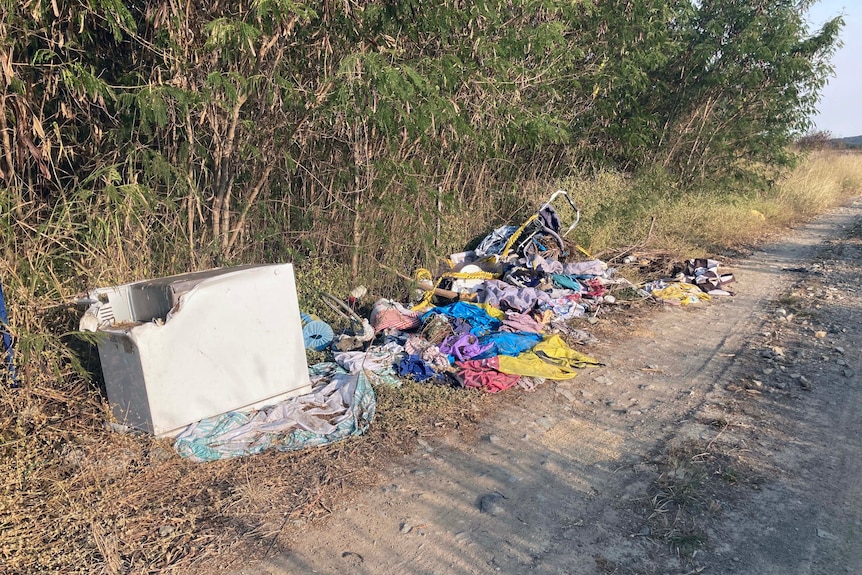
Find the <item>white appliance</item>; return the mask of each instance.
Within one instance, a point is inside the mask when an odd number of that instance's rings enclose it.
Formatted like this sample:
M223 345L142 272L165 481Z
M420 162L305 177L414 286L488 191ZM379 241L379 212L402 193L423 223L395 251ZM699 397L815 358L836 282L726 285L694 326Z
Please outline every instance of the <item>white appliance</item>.
M90 306L81 321L81 329L101 333L98 343L108 402L118 423L159 436L174 436L194 421L232 411L256 408L311 391L292 264L272 264L210 270L98 289L89 293Z

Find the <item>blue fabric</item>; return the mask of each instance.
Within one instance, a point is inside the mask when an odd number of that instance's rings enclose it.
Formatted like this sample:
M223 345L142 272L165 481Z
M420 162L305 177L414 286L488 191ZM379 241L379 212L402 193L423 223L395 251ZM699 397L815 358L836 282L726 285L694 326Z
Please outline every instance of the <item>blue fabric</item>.
M484 359L499 355L516 356L530 349L540 342L544 338L541 334L522 332L497 332L480 337L479 342L483 345L492 345L489 349L473 359Z
M397 369L399 375L403 377L411 377L417 382L439 377L438 373L418 355L408 355L399 361Z
M483 309L476 305L465 302L457 302L449 305L435 308L425 313L421 318L423 324L435 314L439 314L454 319L460 319L467 322L471 327L469 332L475 335L480 336L493 332L499 329L503 325L500 321L492 317Z
M14 352L12 342L11 334L8 328L8 318L4 295L2 288L2 283L0 283L0 335L2 335L2 350L4 353L5 361L13 387L17 387L16 375L16 371L14 363Z
M500 254L511 237L518 229L518 226L510 225L504 225L494 230L483 239L474 251L477 257L482 258L492 255Z

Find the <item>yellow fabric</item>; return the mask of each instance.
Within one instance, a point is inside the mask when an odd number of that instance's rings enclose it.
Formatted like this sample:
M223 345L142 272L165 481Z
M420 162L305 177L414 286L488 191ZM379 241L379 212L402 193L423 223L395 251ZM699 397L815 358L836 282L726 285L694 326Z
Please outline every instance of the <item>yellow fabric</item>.
M487 314L493 318L501 321L506 319L506 314L501 310L489 304L485 303L481 303L469 302L483 309Z
M503 356L498 357L499 364L498 371L509 374L538 377L557 380L569 379L575 376L578 368L601 365L596 360L569 347L559 335L553 335L547 337L530 350L515 357Z
M548 363L531 351L528 351L515 357L509 356L498 356L498 360L499 364L498 371L506 374L536 377L557 380L564 380L572 378L576 375L575 369L565 369Z
M432 300L434 296L434 289L426 291L425 295L423 297L418 303L411 307L411 311L419 312L423 312L434 307ZM429 282L433 281L433 277L430 271L424 268L418 268L413 276L416 282ZM433 285L435 289L440 286L441 278Z
M508 256L510 251L527 227L538 219L538 214L533 214L511 235L501 252L499 257L504 258Z
M707 301L711 299L709 295L705 293L698 287L694 285L682 282L678 282L669 285L665 288L653 290L650 294L670 303L685 305Z
M442 273L442 277L458 279L493 279L499 277L499 274L495 274L491 272L482 271L470 272L456 272L450 271Z

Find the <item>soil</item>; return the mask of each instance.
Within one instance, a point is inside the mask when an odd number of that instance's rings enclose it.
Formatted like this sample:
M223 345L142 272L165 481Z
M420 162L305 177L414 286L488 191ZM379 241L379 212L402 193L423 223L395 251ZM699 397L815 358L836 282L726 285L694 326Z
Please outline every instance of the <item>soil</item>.
M586 349L606 366L584 371L571 381L546 383L533 393L512 391L510 404L486 417L473 432L435 433L419 438L418 449L381 473L379 485L343 496L325 519L287 525L267 547L258 546L244 563L220 567L221 574L351 573L422 574L540 573L597 575L818 574L862 573L862 415L860 408L862 363L862 202L857 202L796 230L750 257L722 258L722 267L735 273L734 295L687 307L665 306L636 320L630 313L609 313L595 325L599 342Z

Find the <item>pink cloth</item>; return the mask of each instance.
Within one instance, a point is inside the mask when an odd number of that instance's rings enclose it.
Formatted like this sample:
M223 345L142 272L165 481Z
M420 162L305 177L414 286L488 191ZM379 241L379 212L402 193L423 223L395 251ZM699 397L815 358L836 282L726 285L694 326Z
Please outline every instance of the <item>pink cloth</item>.
M370 317L370 322L376 333L388 329L396 329L404 331L419 327L421 323L418 312L411 311L400 304L391 300L381 299L374 304Z
M507 319L503 320L503 324L502 331L540 333L544 333L544 325L536 321L532 316L512 311L506 312Z
M595 298L602 296L607 292L607 288L602 283L600 279L595 278L585 281L587 288L586 296Z
M520 379L519 375L505 374L498 371L499 365L498 357L495 356L490 358L479 360L474 360L459 362L455 364L459 369L459 374L463 380L466 387L480 388L490 393L493 393L507 389L517 384Z

